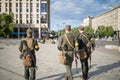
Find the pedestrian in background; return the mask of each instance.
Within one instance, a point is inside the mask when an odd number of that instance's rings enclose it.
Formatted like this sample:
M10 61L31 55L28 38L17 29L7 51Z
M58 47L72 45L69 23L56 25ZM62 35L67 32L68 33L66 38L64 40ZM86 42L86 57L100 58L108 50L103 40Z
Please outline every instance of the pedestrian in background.
M28 60L30 63L30 65L28 66L24 65L24 76L25 80L35 80L36 76L36 59L35 50L38 51L39 49L38 43L37 40L33 39L32 36L32 31L29 27L26 32L27 36L27 37L22 39L20 43L19 49L22 54L21 54L20 58L24 60L28 58L30 59ZM29 53L30 57L28 57L28 55ZM28 50L29 52L30 53L27 52Z
M66 63L64 64L66 69L66 71L65 80L73 80L72 71L71 72L72 65L74 54L73 55L74 50L75 38L74 34L71 32L71 25L66 25L65 30L65 34L62 35L58 40L58 48L61 52L63 50L65 54L66 59Z

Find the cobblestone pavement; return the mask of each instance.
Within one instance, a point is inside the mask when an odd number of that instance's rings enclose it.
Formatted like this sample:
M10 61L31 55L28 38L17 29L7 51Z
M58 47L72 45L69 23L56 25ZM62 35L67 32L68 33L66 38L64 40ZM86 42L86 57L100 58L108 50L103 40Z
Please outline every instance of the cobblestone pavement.
M99 46L99 47L95 48L97 49L92 53L92 66L89 71L89 79L87 80L120 80L120 52L119 52L116 50L109 50ZM37 53L36 51L37 61L37 65L38 69L36 73L37 73L37 77L36 75L37 80L64 80L65 69L64 65L60 64L58 59L58 55L59 51L57 49L57 45L55 44L48 43L44 44L40 44L39 42L40 48L40 49ZM22 64L22 60L19 59L19 56L20 52L18 51L18 47L19 41L11 42L12 43L6 42L4 43L0 41L0 80L24 80L23 75L23 69L24 69ZM80 78L81 72L81 68L80 61L78 64L79 72L78 74L76 73L75 62L73 62L73 66L72 69L74 80L83 80Z

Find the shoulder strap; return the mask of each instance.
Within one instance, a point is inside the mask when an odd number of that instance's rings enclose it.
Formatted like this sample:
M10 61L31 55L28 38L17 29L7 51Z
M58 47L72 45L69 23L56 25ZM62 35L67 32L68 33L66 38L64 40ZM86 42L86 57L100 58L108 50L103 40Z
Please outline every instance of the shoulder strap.
M23 44L25 45L28 50L29 48L26 40L23 40Z
M72 48L74 48L74 47L70 42L68 39L67 35L65 33L65 37L67 41Z
M90 41L86 35L84 34L79 34L86 38L88 42Z

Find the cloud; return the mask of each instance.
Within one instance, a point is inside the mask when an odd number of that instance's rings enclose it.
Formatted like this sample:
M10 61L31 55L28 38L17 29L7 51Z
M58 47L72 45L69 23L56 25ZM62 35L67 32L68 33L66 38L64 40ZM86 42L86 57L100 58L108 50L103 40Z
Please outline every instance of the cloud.
M69 24L73 25L73 26L77 25L76 26L80 25L84 18L88 16L95 16L109 9L119 1L117 0L51 0L51 27L56 27L56 24L58 24L62 25L63 22Z

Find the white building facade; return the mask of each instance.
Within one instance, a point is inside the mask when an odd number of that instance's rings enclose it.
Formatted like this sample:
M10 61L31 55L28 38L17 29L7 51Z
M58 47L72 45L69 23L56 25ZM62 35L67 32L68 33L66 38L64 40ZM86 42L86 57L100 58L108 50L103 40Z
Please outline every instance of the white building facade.
M112 26L115 32L116 31L119 37L120 33L120 4L118 5L117 6L112 8L112 9L107 11L102 14L97 16L92 19L92 26L95 31L97 30L98 26Z
M84 19L82 25L83 26L92 26L92 22L93 16L89 16L85 18Z
M50 26L50 0L0 0L0 14L4 13L8 13L9 14L11 12L13 12L14 16L14 32L12 34L13 37L17 37L19 38L26 35L26 29L30 27L33 31L34 35L33 33L34 37L39 38L44 37L48 37Z

